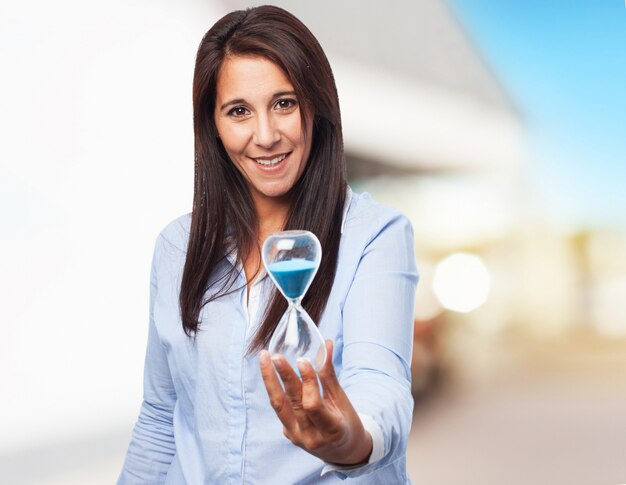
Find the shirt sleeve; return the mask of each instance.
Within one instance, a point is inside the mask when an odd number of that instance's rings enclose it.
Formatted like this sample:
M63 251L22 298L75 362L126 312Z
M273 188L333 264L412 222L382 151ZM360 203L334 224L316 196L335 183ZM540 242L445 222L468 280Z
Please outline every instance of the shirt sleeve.
M405 457L412 416L413 404L410 367L413 339L413 317L415 294L418 277L415 261L412 229L408 220L401 214L396 213L373 225L374 232L363 252L353 281L343 307L343 344L342 367L339 380L357 412L370 417L382 431L383 448L378 460L370 459L369 463L354 469L333 471L342 478L355 477L377 470Z
M149 331L144 371L144 396L139 416L134 429L121 474L118 480L118 485L154 485L164 483L175 452L175 446L173 428L173 413L176 397L164 347L161 344L154 321L154 305L158 293L157 276L157 268L162 246L162 235L156 241L152 264L150 284L150 308Z

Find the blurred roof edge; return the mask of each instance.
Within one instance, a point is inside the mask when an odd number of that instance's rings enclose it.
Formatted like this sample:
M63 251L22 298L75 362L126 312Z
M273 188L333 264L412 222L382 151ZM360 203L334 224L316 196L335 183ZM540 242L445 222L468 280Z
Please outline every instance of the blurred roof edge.
M346 150L391 165L416 169L444 169L509 167L518 165L522 159L523 117L445 0L398 1L356 0L331 1L283 0L270 2L237 0L221 0L225 11L270 3L287 9L303 21L317 37L331 61L337 82L342 111Z

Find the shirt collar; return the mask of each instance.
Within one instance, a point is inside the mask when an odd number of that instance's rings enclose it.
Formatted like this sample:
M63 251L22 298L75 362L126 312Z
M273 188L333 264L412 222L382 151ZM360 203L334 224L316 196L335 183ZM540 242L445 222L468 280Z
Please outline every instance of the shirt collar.
M348 185L346 189L346 193L345 198L342 218L341 229L341 234L343 234L346 220L348 211L351 203L352 197L352 190L350 186Z

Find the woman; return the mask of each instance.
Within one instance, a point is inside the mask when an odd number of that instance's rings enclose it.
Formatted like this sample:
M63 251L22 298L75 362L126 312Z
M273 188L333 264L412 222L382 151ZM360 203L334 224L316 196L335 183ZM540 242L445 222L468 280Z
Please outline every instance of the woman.
M405 454L412 409L409 365L412 346L412 311L416 283L411 226L401 214L374 203L367 195L353 195L346 183L339 105L332 72L320 45L302 23L281 8L266 6L227 14L207 32L198 50L193 87L196 168L193 212L170 223L157 238L151 274L150 327L145 367L144 400L118 484L337 483L348 476L353 483L410 483L406 473ZM318 375L306 362L300 366L301 380L280 355L270 356L265 349L286 304L261 268L260 247L270 233L286 229L307 229L318 235L324 252L321 265L303 304L327 340L328 358Z

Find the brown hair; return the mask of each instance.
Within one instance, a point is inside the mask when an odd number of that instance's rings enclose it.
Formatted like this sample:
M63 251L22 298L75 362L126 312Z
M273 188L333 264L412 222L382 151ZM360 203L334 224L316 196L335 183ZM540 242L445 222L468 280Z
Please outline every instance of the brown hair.
M259 250L256 236L257 216L251 195L244 179L229 158L217 134L214 118L217 78L224 59L236 55L261 56L275 63L291 81L300 104L303 124L306 112L313 114L313 137L310 155L304 171L292 190L292 204L284 229L306 229L316 234L322 245L323 256L320 268L302 304L315 322L320 320L334 281L339 248L341 222L347 183L338 97L330 65L319 43L303 23L285 10L272 6L262 6L228 14L215 23L203 38L198 49L193 82L193 100L195 147L195 174L193 207L189 240L180 293L181 318L186 335L194 336L201 326L200 313L204 305L232 291L239 272L236 268L223 271L226 248L231 244L236 248L237 260L241 263L250 250ZM286 300L275 290L260 327L249 350L257 350L266 346L286 306Z

